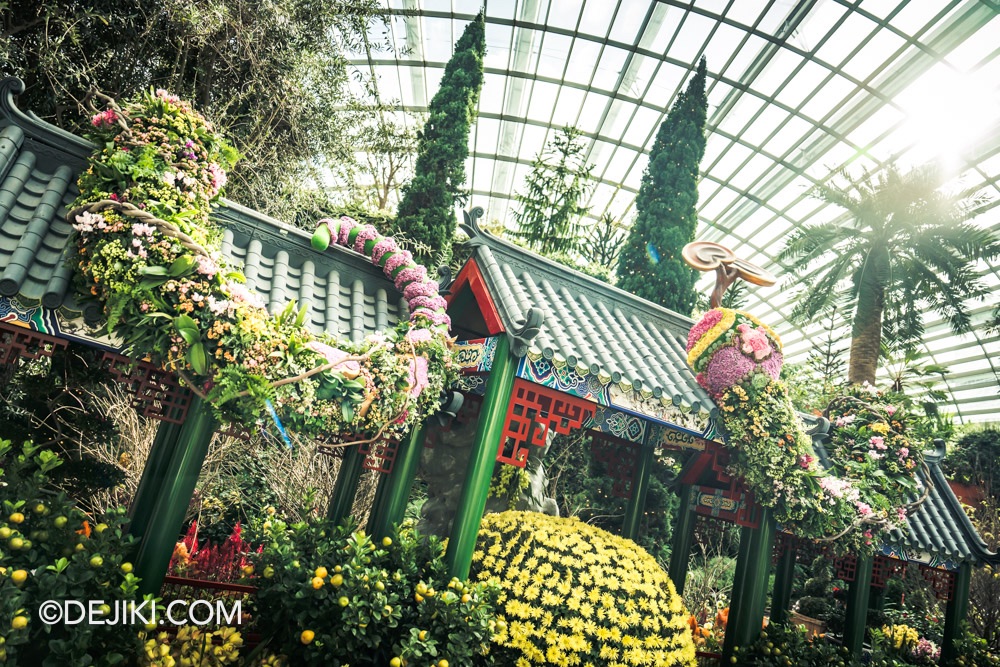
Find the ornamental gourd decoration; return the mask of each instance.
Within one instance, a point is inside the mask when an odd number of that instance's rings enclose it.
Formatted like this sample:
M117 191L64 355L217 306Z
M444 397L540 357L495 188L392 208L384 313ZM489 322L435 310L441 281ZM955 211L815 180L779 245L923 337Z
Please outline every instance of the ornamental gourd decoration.
M297 311L293 302L275 317L269 314L261 297L246 287L244 275L226 264L221 252L221 232L208 217L237 154L188 103L157 89L121 107L102 95L108 108L94 114L92 137L99 145L79 183L80 193L68 216L78 235L73 259L79 287L103 305L108 331L120 339L124 353L147 358L181 377L195 393L209 402L222 420L246 424L273 418L304 435L354 434L398 436L438 408L440 393L453 377L445 304L425 270L391 240L349 219L322 224L336 230L337 243L365 254L392 280L411 306L409 320L357 343L326 333L317 336L304 327L306 310Z
M779 376L783 361L781 340L772 329L748 313L714 306L691 328L687 342L688 362L700 383L717 403L729 445L735 452L729 473L742 478L761 506L772 508L777 522L797 536L836 543L839 549L870 553L880 548L888 530L906 530L906 514L926 498L927 489L920 491L912 473L923 464L920 448L909 444L903 411L869 385L858 387L832 402L827 414L832 423L829 468L820 466L811 442ZM757 269L743 261L738 268L729 265L730 283L737 273ZM715 245L701 242L693 250L717 252ZM718 254L733 263L730 251L720 247ZM688 262L701 270L719 269L718 263L704 267ZM712 299L719 302L724 286ZM719 270L721 285L727 270Z

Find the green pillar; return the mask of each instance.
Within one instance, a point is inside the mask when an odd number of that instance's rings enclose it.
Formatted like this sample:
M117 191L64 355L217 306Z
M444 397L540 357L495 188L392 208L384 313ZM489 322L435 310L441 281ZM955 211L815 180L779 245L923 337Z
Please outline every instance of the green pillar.
M468 578L479 527L485 508L500 439L504 430L506 413L511 399L516 367L516 359L510 355L508 337L500 335L479 418L476 435L468 465L468 470L453 523L445 557L449 575L464 580Z
M649 486L649 477L652 469L654 453L654 444L642 444L637 459L632 482L632 494L627 503L622 530L622 536L628 539L635 540L638 536Z
M129 534L140 541L148 529L154 506L163 490L165 475L170 459L177 447L181 424L166 422L160 422L148 455L139 484L129 510Z
M945 612L945 627L944 625L941 659L941 664L947 664L952 660L958 657L955 641L961 637L962 625L966 618L968 608L971 577L971 563L963 562L954 574L955 580L952 598L948 601Z
M400 443L392 472L384 476L379 485L383 497L381 503L374 508L368 531L376 540L390 535L394 529L403 519L423 449L426 432L426 424L420 424L413 429L407 439ZM387 488L382 492L383 486Z
M871 579L873 567L873 556L862 557L858 556L857 561L855 580L848 585L844 638L843 644L853 656L860 657L865 637L865 632L867 624L868 600L871 588Z
M759 528L741 528L739 549L730 606L730 611L723 649L724 660L728 662L737 646L747 646L758 637L762 629L775 529L770 510L763 510Z
M147 531L139 544L135 561L135 574L142 579L138 589L140 594L158 594L176 543L179 537L188 508L207 452L217 425L210 407L201 400L196 400L192 404L178 435L176 447L164 471L164 484L151 513Z
M771 622L784 622L788 620L792 589L794 581L796 558L796 549L794 543L788 542L776 565L774 589L772 596L770 618Z
M683 596L691 549L693 544L696 519L696 514L694 510L694 489L692 485L682 485L680 492L680 504L672 538L672 546L668 574L678 594Z
M335 525L340 524L350 515L359 483L364 456L360 451L358 446L354 445L347 448L342 459L338 474L328 507L327 516L328 520Z

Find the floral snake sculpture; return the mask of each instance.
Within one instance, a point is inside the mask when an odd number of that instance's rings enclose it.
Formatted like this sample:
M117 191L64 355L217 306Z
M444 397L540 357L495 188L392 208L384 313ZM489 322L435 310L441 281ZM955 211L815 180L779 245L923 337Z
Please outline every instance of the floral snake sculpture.
M688 362L697 374L697 380L718 404L729 445L736 451L729 472L742 478L760 505L771 508L778 523L798 536L837 543L838 548L868 554L880 549L888 531L906 528L906 514L926 499L929 489L919 490L913 472L924 463L919 448L912 446L906 436L905 416L900 408L886 402L872 387L865 385L831 403L828 414L833 426L829 470L820 466L810 441L779 377L783 360L781 341L771 329L750 314L717 306L706 313L691 329L688 340Z
M305 327L306 309L297 312L293 302L275 317L269 314L261 297L246 287L243 274L227 266L221 252L221 232L208 218L237 154L187 102L159 89L121 107L100 94L108 107L92 116L92 137L99 147L79 181L80 194L67 216L78 234L73 260L81 290L102 302L109 332L121 340L124 353L147 358L181 377L193 392L210 403L221 420L248 425L272 417L283 433L282 424L305 435L356 434L377 437L399 436L439 408L441 394L453 377L448 316L436 285L406 251L371 227L348 219L322 222L318 237L365 254L393 282L409 304L409 320L357 343L339 339L331 333L313 334Z

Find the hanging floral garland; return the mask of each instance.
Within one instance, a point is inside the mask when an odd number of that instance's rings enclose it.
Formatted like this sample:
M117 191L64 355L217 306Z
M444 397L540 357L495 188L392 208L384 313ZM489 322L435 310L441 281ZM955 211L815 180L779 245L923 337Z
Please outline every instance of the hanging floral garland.
M888 531L906 528L906 513L926 498L927 489L919 490L912 472L923 464L922 453L907 440L904 413L869 386L862 386L832 403L828 412L833 426L829 469L823 468L779 378L783 361L781 341L772 330L748 313L717 307L707 312L691 329L687 345L689 365L696 371L698 381L718 403L729 444L736 452L730 472L743 479L761 506L773 508L776 521L800 537L837 542L842 549L870 553L880 548ZM915 503L909 501L923 493Z
M325 222L323 227L336 230L337 243L366 254L395 284L410 305L410 319L356 343L325 333L317 336L305 328L306 309L297 312L292 302L277 317L269 314L261 297L246 287L243 274L227 265L221 253L221 232L209 219L210 210L226 180L226 171L235 161L236 153L189 104L158 89L121 108L104 96L108 108L92 116L92 139L100 145L79 181L80 194L68 216L78 234L74 262L80 287L103 304L108 331L121 339L124 353L145 357L182 377L186 384L214 407L221 419L245 425L266 419L308 435L354 434L398 436L439 408L440 393L453 378L445 303L424 269L390 239L349 219Z

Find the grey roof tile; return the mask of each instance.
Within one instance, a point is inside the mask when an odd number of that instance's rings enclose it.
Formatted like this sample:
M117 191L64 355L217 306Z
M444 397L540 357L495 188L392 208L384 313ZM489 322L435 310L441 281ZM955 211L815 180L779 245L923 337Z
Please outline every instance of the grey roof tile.
M92 304L88 310L77 303L71 284L73 269L64 261L73 230L65 216L78 191L74 183L93 147L85 141L16 110L11 95L19 90L9 79L0 84L0 294L31 305L41 302L44 306L74 315L83 312L92 319L100 314ZM370 333L391 326L407 314L406 307L390 281L366 259L349 250L335 247L321 254L311 248L309 234L234 203L224 200L211 216L224 230L222 248L224 256L235 265L243 265L249 286L262 296L271 313L282 310L291 299L308 306L307 326L317 332L324 330L358 340Z
M645 395L696 411L716 412L716 408L688 368L683 344L692 320L482 232L475 224L475 218L467 216L467 230L470 234L474 258L481 270L507 331L516 330L530 307L544 311L544 320L537 335L529 344L526 353L540 355L556 364L572 366L580 373L593 375L608 381L628 384Z

